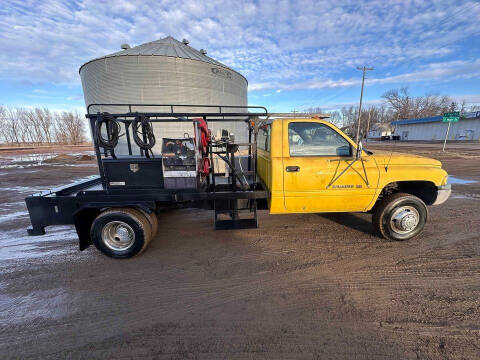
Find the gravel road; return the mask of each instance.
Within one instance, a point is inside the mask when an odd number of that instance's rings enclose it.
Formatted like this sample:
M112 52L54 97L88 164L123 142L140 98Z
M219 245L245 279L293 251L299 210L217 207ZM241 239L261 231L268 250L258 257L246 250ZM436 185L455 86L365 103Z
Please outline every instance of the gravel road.
M5 160L0 168L2 190L0 197L0 358L71 358L239 359L475 359L480 353L480 158L477 152L468 150L442 154L436 149L403 146L401 151L428 154L443 161L445 169L456 178L475 182L454 183L452 198L444 206L430 208L430 219L422 236L406 242L388 242L376 236L368 214L321 214L275 216L260 212L260 228L251 230L214 231L211 212L196 210L171 210L160 214L160 232L146 252L134 259L114 260L101 255L93 246L80 253L72 227L53 227L44 237L26 237L28 220L22 200L28 193L95 173L97 168L91 162L79 162L68 166L31 159L29 166L20 167ZM383 148L382 143L366 147Z

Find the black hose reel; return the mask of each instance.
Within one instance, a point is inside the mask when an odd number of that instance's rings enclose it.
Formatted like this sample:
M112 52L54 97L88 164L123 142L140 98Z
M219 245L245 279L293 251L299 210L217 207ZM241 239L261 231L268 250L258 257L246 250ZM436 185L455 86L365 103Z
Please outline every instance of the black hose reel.
M115 147L118 145L119 137L125 134L120 134L121 130L121 126L115 117L111 114L107 112L103 112L97 119L95 125L94 140L97 145L107 151L110 151L112 156L115 157L114 152ZM152 149L156 142L152 124L149 120L149 118L143 115L137 115L131 123L133 139L137 146L144 151L147 157L150 157L149 152L153 155ZM106 138L102 133L102 126L105 125L106 133Z
M94 139L95 142L98 146L110 151L113 152L114 148L117 146L120 135L121 128L117 120L110 113L104 112L97 119L95 124ZM103 137L101 129L103 124L105 124L106 132L106 138Z
M151 150L154 146L156 142L152 124L149 120L149 118L143 115L140 115L135 117L131 124L132 128L133 138L136 144L148 154L148 151L153 154Z

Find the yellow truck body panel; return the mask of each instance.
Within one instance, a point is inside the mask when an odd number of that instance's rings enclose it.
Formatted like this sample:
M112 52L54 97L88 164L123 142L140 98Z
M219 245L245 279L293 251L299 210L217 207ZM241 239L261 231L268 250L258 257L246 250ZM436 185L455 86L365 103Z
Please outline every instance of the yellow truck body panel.
M372 154L364 150L359 160L356 156L357 145L345 134L331 123L317 118L307 119L276 119L263 129L263 135L258 137L257 165L258 173L268 190L270 212L275 214L288 213L332 212L368 212L374 205L381 191L388 185L395 182L412 181L430 182L434 186L445 185L448 178L439 161L421 156L383 151L376 151ZM335 145L330 147L321 145L310 147L302 139L319 131L326 141ZM316 151L323 154L316 156Z

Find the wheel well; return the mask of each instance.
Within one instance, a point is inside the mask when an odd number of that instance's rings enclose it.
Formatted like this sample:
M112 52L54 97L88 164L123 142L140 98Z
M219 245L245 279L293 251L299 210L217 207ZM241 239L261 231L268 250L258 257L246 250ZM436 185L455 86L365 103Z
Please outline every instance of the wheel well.
M437 189L434 183L427 181L401 181L397 182L391 183L384 187L377 200L377 202L383 198L392 194L400 192L407 193L416 196L422 200L426 205L431 205L434 203L437 196Z
M92 243L90 236L90 229L93 222L98 215L106 210L118 208L122 207L126 207L140 209L148 213L153 212L155 208L151 207L146 204L137 203L131 204L126 203L124 204L118 204L118 206L110 206L106 207L102 206L81 208L74 213L73 216L75 226L79 239L79 247L81 251L89 247Z

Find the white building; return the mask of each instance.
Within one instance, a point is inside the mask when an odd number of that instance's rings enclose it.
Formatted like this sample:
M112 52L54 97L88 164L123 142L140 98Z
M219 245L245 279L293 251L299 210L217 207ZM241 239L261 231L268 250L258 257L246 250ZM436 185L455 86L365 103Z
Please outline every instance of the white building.
M443 116L436 116L432 117L415 119L405 119L391 122L394 129L394 135L400 136L400 140L413 140L436 141L444 140L448 126L448 123L442 121ZM462 114L459 122L451 123L448 140L473 140L480 141L480 111Z
M376 123L378 124L374 124L372 128L368 131L368 135L367 136L368 140L379 140L383 137L390 136L392 135L392 129L390 124L382 124Z

